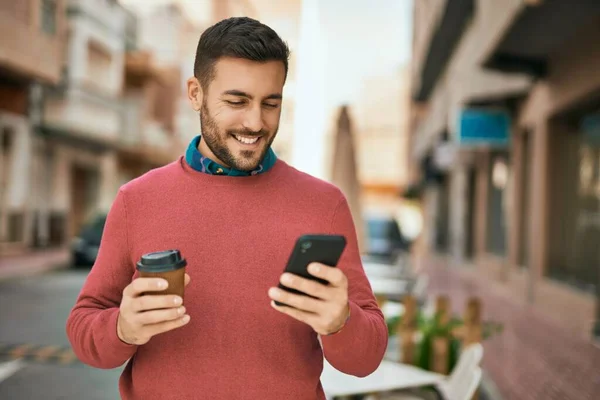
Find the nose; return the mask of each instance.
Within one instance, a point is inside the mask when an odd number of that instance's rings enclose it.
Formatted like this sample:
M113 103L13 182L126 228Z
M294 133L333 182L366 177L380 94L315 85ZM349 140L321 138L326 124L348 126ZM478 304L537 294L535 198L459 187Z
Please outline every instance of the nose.
M250 131L254 132L258 132L262 130L263 126L262 117L262 110L258 107L252 107L246 111L244 118L243 126Z

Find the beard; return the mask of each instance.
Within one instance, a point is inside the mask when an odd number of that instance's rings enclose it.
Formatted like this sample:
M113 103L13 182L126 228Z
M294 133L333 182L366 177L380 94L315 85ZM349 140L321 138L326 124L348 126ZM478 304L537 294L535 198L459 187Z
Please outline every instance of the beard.
M247 129L231 130L221 130L216 122L209 112L205 101L201 108L200 117L202 132L202 139L211 151L225 166L247 172L256 170L265 157L277 133L278 127L269 138L269 131L263 130L255 132ZM240 135L249 137L262 136L259 140L263 142L262 148L258 150L248 150L236 151L240 154L234 154L231 144L233 140L237 140L231 135Z

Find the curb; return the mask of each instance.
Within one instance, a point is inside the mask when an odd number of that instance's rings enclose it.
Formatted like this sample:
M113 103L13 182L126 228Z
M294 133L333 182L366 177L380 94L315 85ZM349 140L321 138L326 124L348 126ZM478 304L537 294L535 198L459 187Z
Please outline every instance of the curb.
M27 266L25 267L21 265L7 266L0 268L0 282L9 280L37 275L56 270L65 269L69 268L69 261L67 256L66 259L50 263L33 266Z

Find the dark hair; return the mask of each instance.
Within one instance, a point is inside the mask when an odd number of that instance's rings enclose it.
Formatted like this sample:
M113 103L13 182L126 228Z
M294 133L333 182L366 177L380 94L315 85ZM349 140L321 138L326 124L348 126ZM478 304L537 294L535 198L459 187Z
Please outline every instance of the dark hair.
M288 70L288 62L290 51L287 45L272 28L248 17L233 17L221 21L210 27L201 35L197 48L194 66L194 75L205 89L215 76L214 66L221 57L240 58L259 62L280 61L284 64L286 78Z

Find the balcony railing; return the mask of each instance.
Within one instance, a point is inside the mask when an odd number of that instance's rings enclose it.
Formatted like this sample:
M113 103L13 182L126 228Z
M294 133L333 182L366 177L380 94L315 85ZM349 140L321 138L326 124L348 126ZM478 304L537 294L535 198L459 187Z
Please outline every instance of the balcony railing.
M47 98L44 111L44 125L55 130L61 130L70 135L74 134L79 139L103 143L111 145L116 144L121 126L121 114L122 100L102 95L81 85L68 87L61 92L56 92Z

